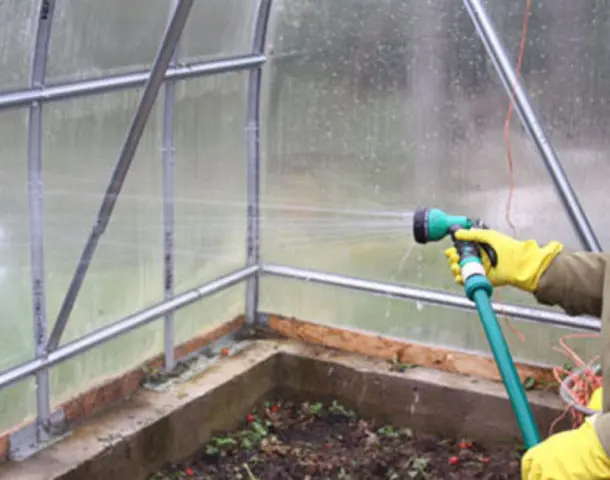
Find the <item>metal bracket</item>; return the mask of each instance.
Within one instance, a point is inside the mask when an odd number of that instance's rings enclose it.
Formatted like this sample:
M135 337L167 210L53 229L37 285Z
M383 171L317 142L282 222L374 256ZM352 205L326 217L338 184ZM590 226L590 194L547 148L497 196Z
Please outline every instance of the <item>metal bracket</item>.
M145 380L142 384L142 388L155 391L165 391L172 385L185 383L217 363L220 359L241 352L251 344L242 328L218 339L198 350L187 355L176 361L176 368L171 372L162 372L161 377L156 380ZM226 355L223 355L223 350L226 350Z
M43 441L38 440L37 424L34 422L15 432L9 436L9 450L8 455L10 461L22 461L27 459L44 449L62 440L71 434L66 421L65 415L63 410L58 410L50 415L47 426L42 433L41 437Z

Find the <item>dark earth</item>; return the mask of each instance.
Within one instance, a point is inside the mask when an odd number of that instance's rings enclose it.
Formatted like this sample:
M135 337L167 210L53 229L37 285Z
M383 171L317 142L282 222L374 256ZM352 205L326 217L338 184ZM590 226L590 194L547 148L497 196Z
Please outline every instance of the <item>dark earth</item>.
M194 459L183 464L172 465L149 478L156 480L186 478L224 480L273 480L296 479L300 480L413 479L520 479L520 450L509 447L488 451L466 439L450 440L415 433L408 429L398 429L366 421L336 402L326 405L318 402L298 404L278 401L265 403L264 408L247 416L241 429L213 438Z

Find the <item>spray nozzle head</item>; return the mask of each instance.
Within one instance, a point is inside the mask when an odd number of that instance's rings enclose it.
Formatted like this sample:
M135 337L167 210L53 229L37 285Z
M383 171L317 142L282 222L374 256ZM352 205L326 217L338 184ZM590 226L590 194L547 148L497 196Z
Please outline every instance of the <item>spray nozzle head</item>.
M415 241L420 244L425 244L431 241L440 241L451 233L452 228L461 228L468 229L473 226L473 221L465 216L459 216L449 215L438 209L432 208L423 208L415 211L413 218L413 233Z

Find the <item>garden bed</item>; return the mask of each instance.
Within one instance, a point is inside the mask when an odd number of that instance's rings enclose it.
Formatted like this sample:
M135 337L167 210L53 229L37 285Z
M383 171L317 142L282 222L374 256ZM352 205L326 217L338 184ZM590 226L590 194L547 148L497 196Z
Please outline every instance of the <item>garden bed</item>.
M321 402L292 402L274 399L248 415L239 429L214 436L194 458L187 462L171 465L152 476L150 480L166 480L180 478L227 480L298 479L386 479L390 480L409 479L520 479L520 453L517 447L506 446L488 450L466 439L444 439L431 435L419 434L408 428L397 428L360 417L353 411L335 401L325 404Z
M128 479L133 480L156 479L264 480L283 479L400 479L519 478L519 431L503 385L497 382L310 345L292 341L259 339L214 347L180 375L163 378L150 371L145 386L125 402L74 427L70 436L23 462L13 462L0 466L0 478L35 480ZM528 396L542 435L565 407L554 392L529 391Z

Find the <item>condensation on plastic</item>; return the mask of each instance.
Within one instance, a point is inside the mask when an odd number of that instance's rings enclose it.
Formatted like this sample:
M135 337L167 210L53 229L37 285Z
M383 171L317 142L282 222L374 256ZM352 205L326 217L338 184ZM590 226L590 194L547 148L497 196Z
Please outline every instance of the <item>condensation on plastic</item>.
M163 321L156 321L56 366L50 369L50 375L53 407L56 407L95 386L141 366L143 362L163 353ZM243 311L243 301L239 304L235 299L245 297L245 288L241 284L187 307L180 315L186 317L186 323L176 314L176 344L182 343L198 333L208 331L215 326L232 320ZM198 325L194 325L189 319L198 318Z
M195 2L181 41L179 61L186 63L225 56L243 55L251 52L254 20L258 2L253 0L208 0Z
M29 421L33 421L36 415L36 394L35 379L31 377L0 391L0 431L5 432L17 425L21 425Z
M45 110L43 130L43 152L45 259L47 311L50 322L55 320L87 238L96 222L98 210L139 99L139 92L135 90L65 101L48 105ZM145 130L107 229L100 240L62 339L64 343L163 299L163 222L160 108L158 103Z
M269 48L272 60L265 77L263 137L265 158L262 200L262 249L264 261L462 292L452 281L443 252L449 243L421 246L413 244L410 221L380 222L374 215L380 212L409 212L427 205L482 218L492 227L511 233L504 216L509 192L509 171L503 128L509 102L461 1L403 2L398 0L341 2L308 0L301 2L281 2L274 10ZM596 2L577 7L566 0L548 5L537 2L531 17L523 75L544 123L603 244L608 244L610 233L603 220L608 162L604 162L608 144L603 104L606 72L604 31L610 31ZM562 241L570 248L581 248L545 169L514 114L511 138L515 176L512 216L519 237ZM386 320L411 339L438 342L438 331L454 332L444 343L469 349L481 328L464 332L465 325L454 312L424 318L412 303L409 310L394 310ZM493 15L511 53L516 57L525 3L513 2L508 13L494 8ZM550 329L528 336L529 355L542 361L551 355ZM298 294L265 288L262 307L282 304L288 309ZM333 303L313 296L307 303L326 310L330 320L352 322ZM496 299L535 306L532 297L505 288ZM372 307L368 309L368 328L378 330L386 311ZM576 18L579 35L565 35L563 28ZM331 215L315 209L342 210ZM368 211L367 222L355 210ZM281 205L290 202L295 209L282 209ZM306 287L293 283L294 290Z
M0 68L0 90L11 90L24 88L29 84L32 50L32 42L35 37L37 24L36 19L37 10L40 2L33 0L5 0L0 3L0 19L2 23L0 30L0 64L4 67Z
M245 82L247 73L230 73L181 83L177 85L174 129L175 149L175 223L174 227L175 286L176 292L191 288L241 267L246 263L246 224L247 206L246 202L245 105ZM244 297L241 287L235 287L220 296L214 297L207 304L196 304L175 314L176 336L178 342L186 340L198 331L209 326L202 318L203 311L224 306L236 316L243 311Z
M13 110L0 114L0 308L2 314L0 325L0 372L34 357L34 351L31 274L30 265L30 237L27 177L27 110Z
M170 1L152 2L148 0L106 0L102 2L93 0L60 0L57 4L53 22L48 59L47 78L48 83L118 74L125 72L150 68L160 44L170 13Z
M49 52L48 81L53 82L85 78L92 78L151 68L170 14L171 1L153 2L149 0L106 0L102 2L90 0L63 0L57 4ZM257 2L249 0L208 0L195 2L182 36L179 51L180 62L184 63L249 53L251 49L253 19Z

